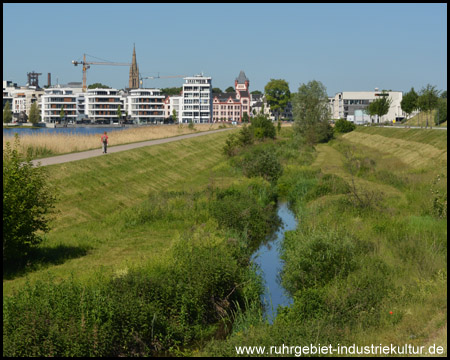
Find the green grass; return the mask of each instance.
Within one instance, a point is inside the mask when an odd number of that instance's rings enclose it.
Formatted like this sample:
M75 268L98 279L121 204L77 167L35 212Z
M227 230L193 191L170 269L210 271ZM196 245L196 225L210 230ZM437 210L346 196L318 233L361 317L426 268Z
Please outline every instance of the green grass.
M52 222L52 228L41 245L42 253L52 254L49 259L45 254L38 268L32 267L26 276L9 276L9 280L3 281L3 294L10 294L13 290L21 287L27 279L33 281L42 277L48 270L58 278L65 278L72 274L87 280L98 269L104 267L113 272L129 265L148 261L163 255L169 247L175 234L186 227L185 222L145 224L131 229L125 227L126 215L135 211L145 201L150 193L168 190L180 191L185 190L194 191L202 189L215 177L215 186L227 186L232 180L233 175L222 165L226 160L220 151L228 134L220 133L197 138L142 148L90 159L56 165L48 166L50 182L58 195L57 209L58 213ZM72 249L73 257L57 252L62 246Z
M93 302L95 311L89 313L95 324L101 314L112 321L101 322L105 337L120 322L112 309L122 309L124 317L143 334L149 334L148 323L153 328L154 315L171 313L173 317L159 317L155 323L163 329L172 329L173 339L185 339L190 347L171 347L172 355L236 356L234 346L249 345L263 346L308 344L361 345L379 344L446 345L447 297L447 219L442 206L446 200L446 132L402 129L361 128L311 150L289 139L292 130L283 128L281 139L275 144L271 141L257 146L275 152L283 165L283 172L276 186L271 187L260 178L245 179L236 159L229 161L221 153L228 134L218 134L49 167L51 182L59 193L58 207L59 213L53 222L53 228L40 248L41 262L23 273L14 275L3 282L4 297L50 277L54 283L63 282L61 289L43 285L43 294L58 293L58 310L77 297L64 294L82 293ZM257 281L249 271L242 256L247 250L236 235L241 226L239 216L222 219L220 198L232 202L268 203L274 191L289 200L300 222L297 230L288 233L283 252L287 274L282 277L294 299L293 306L281 310L272 326L263 320L258 302ZM211 320L226 309L235 322L225 340L212 340L214 333ZM226 278L225 288L220 287L220 298L206 322L194 319L198 309L211 303L208 295L213 287L225 285L217 279ZM223 297L235 285L233 278L243 282L238 303L227 304ZM102 299L104 289L97 286L99 273L104 278L124 279L113 283L106 291L119 297ZM82 304L75 302L76 314L66 321L74 329L85 320ZM142 320L129 317L128 308L120 308L121 300L142 308ZM45 299L36 300L39 311L49 311ZM29 311L26 294L17 301ZM52 315L52 321L65 324L64 319ZM353 202L355 193L366 201ZM38 317L44 330L46 317ZM159 340L169 345L170 336ZM196 252L193 244L204 245ZM98 329L94 326L91 330L95 338ZM246 266L235 267L234 261ZM245 197L244 189L252 189ZM51 328L58 340L56 328ZM230 252L242 255L235 258ZM141 288L150 289L142 294ZM126 337L133 344L132 336Z

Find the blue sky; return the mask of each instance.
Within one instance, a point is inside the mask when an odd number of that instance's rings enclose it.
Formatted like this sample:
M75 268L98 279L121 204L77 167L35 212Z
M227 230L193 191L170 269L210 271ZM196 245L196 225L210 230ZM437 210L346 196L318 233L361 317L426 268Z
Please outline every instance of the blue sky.
M262 90L270 79L286 79L293 93L302 84L314 80L322 81L330 96L340 91L369 91L375 88L408 91L413 87L418 90L430 83L440 90L447 90L447 4L316 4L271 3L233 4L132 4L54 4L3 4L3 78L25 86L28 72L35 71L43 74L39 78L40 86L47 85L47 73L51 73L53 84L83 80L81 66L75 67L70 61L82 59L83 52L97 58L87 56L88 61L131 62L134 42L140 71L145 76L193 75L201 72L212 77L213 87L224 89L232 85L242 69L250 80L250 90ZM129 68L124 66L108 66L92 65L87 72L87 85L98 82L120 89L128 85ZM160 87L181 86L183 78L173 79L145 80L145 87Z

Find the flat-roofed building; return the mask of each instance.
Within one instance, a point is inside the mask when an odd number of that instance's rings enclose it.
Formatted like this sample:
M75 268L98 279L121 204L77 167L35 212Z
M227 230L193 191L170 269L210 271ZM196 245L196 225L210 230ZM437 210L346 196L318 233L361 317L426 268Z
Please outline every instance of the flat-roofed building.
M81 88L79 90L72 88L62 88L57 87L45 89L44 95L41 98L41 117L43 122L48 123L59 123L62 121L74 124L79 117L84 115L84 106L80 106L84 100L84 95ZM64 111L64 118L61 118L61 107Z
M88 89L87 93L85 93L84 99L85 115L95 123L119 123L119 119L117 113L120 106L123 115L125 112L125 99L119 92L117 89L104 89L96 88L94 89Z
M363 115L370 103L371 103L382 96L388 96L392 101L391 105L387 114L378 119L378 116L372 117L374 122L378 123L398 121L404 118L404 113L401 108L402 95L402 91L387 91L383 92L376 89L373 91L361 91L357 92L349 91L338 92L334 97L329 98L330 111L333 119L339 119L343 118L353 122L356 117L361 116L361 119L366 119Z
M134 122L138 124L154 124L163 122L165 117L165 107L164 102L165 98L160 89L134 89L130 90L126 98L126 109L131 119Z
M208 123L212 122L212 78L203 76L203 74L184 78L185 81L182 92L183 99L181 115L181 121L184 123Z

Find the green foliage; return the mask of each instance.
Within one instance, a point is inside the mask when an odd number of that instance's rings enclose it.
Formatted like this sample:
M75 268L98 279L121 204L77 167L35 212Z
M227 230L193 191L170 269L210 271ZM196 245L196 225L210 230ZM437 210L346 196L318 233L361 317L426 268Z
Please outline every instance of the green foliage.
M254 137L261 140L265 138L269 138L274 139L276 135L276 130L271 120L266 117L267 116L261 115L260 115L253 117L251 120L250 128L252 131L254 135Z
M65 116L64 107L65 106L61 105L60 114L60 121L62 121Z
M222 90L219 88L216 87L212 88L212 93L222 93Z
M275 204L276 196L272 188L268 182L263 180L254 179L247 185L243 188L236 185L224 190L217 190L215 196L215 200L210 202L210 213L218 222L224 228L232 229L245 236L251 243L264 238L279 224L279 220L276 214L276 208Z
M236 91L234 87L230 86L226 89L225 88L225 93L235 93L235 91Z
M108 86L100 83L95 83L90 85L89 84L88 89L97 89L95 88L104 89L108 89L112 88Z
M401 103L401 107L404 112L408 115L412 113L413 111L417 109L418 105L417 103L418 95L415 91L413 87L412 87L410 91L403 96Z
M16 133L14 148L7 141L3 156L3 261L9 264L22 265L30 249L42 241L39 231L45 232L49 231L48 215L54 206L55 198L47 180L45 169L41 167L33 167L29 154L25 160L19 152L19 138Z
M12 121L12 115L11 106L9 101L7 101L4 107L3 112L3 123L11 123Z
M222 151L226 156L231 157L236 155L241 144L241 142L237 134L229 134L225 140L225 144Z
M432 204L431 208L431 213L438 218L447 218L447 190L446 186L446 182L441 181L447 177L443 174L440 174L434 179L430 190L431 194L431 200Z
M278 119L280 114L287 105L290 100L291 96L288 83L282 79L271 79L266 85L264 89L267 103L270 107L271 111L276 114L276 118Z
M166 96L179 96L182 91L182 87L173 87L169 88L163 88L161 89L161 93Z
M238 136L239 138L239 143L244 146L248 146L253 144L254 140L254 136L253 133L250 128L244 124L241 129Z
M283 270L283 285L292 296L298 291L303 289L323 286L327 283L336 278L341 278L346 276L356 268L355 255L356 251L355 246L355 242L346 234L337 233L325 228L317 228L309 230L302 230L287 233L286 238L283 244L283 253L282 258L285 263Z
M255 177L260 176L270 182L276 182L282 174L282 166L280 161L277 157L275 153L269 149L259 149L257 148L252 151L245 154L241 164L242 164L243 172L245 176L250 177Z
M341 133L347 133L352 131L356 128L355 124L345 119L340 119L336 121L335 126L334 128L336 132Z
M247 112L244 112L242 118L242 123L248 123L249 121L249 117Z
M30 122L34 125L38 123L40 118L40 116L37 102L33 102L30 108L29 118L29 122Z
M328 98L325 86L319 81L314 80L306 84L302 84L299 88L297 93L293 97L294 131L302 137L306 143L312 145L329 141L333 136L333 129L329 123L330 115L328 104Z
M262 92L258 90L253 90L255 91L251 91L251 94L260 95L264 94Z
M429 84L427 86L421 89L417 102L418 108L427 113L427 126L428 124L428 114L434 109L438 108L439 98L439 92L436 87Z
M122 119L122 116L121 107L119 103L117 111L117 118L119 119L119 123Z
M389 97L387 93L383 92L382 91L382 95L374 101L368 105L366 109L367 113L371 116L373 116L377 115L378 117L378 121L379 123L381 121L381 117L387 114L391 105L393 100Z
M438 101L437 107L437 111L435 112L435 116L434 121L436 125L439 125L444 122L447 121L447 99L445 98L440 98Z

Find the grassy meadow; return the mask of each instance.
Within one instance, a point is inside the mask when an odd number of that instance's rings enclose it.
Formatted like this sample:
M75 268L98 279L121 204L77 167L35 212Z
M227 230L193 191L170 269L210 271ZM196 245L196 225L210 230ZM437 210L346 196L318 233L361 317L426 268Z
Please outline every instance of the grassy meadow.
M39 134L35 135L24 135L20 136L21 151L26 153L29 149L32 153L33 158L40 158L75 152L77 152L101 148L100 135L83 135L77 136L62 134ZM165 138L211 130L219 128L220 124L196 124L193 129L185 125L182 124L178 125L160 125L144 126L111 132L108 134L109 138L109 146L121 145L149 140ZM11 137L3 137L3 150L7 141L11 141Z
M360 127L329 142L310 148L297 139L290 128L284 127L276 139L243 148L229 158L222 151L230 133L221 133L123 152L76 162L48 166L49 178L58 196L57 211L52 222L52 229L36 251L35 262L24 269L4 272L3 284L4 356L137 356L170 354L176 356L236 356L235 346L326 345L387 345L442 346L447 348L447 131ZM272 326L263 319L260 298L263 286L248 260L254 239L261 239L274 228L276 199L286 199L299 219L298 229L287 233L281 251L284 267L280 279L293 300L292 307L280 309ZM268 153L273 154L283 167L276 180L249 174L249 166Z

